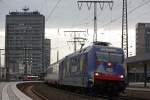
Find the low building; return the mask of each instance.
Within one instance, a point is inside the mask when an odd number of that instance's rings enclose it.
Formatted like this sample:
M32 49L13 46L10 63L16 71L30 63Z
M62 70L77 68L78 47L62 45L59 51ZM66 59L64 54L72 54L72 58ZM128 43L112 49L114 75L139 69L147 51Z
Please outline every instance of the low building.
M144 86L146 87L146 83L149 82L150 82L150 23L138 23L136 26L136 56L128 57L127 60L127 78L129 82L144 82Z
M140 55L148 53L150 53L150 23L137 23L136 28L136 55Z
M146 81L150 82L150 53L147 53L147 54L132 56L134 57L130 57L127 59L127 63L128 71L129 81L140 82L144 81L146 77Z

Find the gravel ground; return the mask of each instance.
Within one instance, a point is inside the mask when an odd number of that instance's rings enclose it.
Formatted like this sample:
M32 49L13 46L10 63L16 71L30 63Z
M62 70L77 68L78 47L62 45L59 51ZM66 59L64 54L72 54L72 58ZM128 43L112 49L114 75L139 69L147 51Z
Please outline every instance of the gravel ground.
M124 96L131 97L135 98L133 97L138 98L144 100L150 100L150 92L145 91L141 91L131 90L126 90L124 94L121 94Z
M34 87L32 86L28 86L30 87L26 88L26 90L25 90L27 95L29 96L34 100L42 100L42 99L38 97L35 93L33 93L31 89Z

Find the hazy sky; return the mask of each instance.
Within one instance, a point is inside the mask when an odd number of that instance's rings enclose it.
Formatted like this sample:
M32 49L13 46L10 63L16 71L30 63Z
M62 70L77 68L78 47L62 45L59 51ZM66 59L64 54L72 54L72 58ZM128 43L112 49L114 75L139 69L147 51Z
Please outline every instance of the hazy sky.
M87 9L87 5L83 3L81 11L78 9L77 0L0 0L0 42L1 40L0 47L4 48L5 23L5 15L9 13L9 11L21 11L21 9L25 7L25 6L30 8L30 11L34 11L37 10L46 17L46 37L52 39L52 51L56 53L56 50L60 50L60 56L65 54L69 52L71 50L70 49L62 51L59 49L63 47L72 48L70 44L67 45L66 41L72 38L72 34L66 33L64 33L64 31L73 30L84 30L89 29L89 33L87 34L80 34L80 36L83 36L88 38L89 39L88 43L92 42L93 26L93 5L92 5L90 10ZM122 0L112 0L114 1L113 8L114 9L110 10L108 5L104 5L104 7L102 11L99 6L98 4L98 40L106 41L110 42L114 45L116 46L120 46L121 45L120 41L121 41L121 25L122 18L121 20L122 12ZM150 15L149 11L150 7L150 0L128 0L128 12L129 38L129 46L133 46L130 50L134 53L135 51L135 25L139 22L150 22ZM59 27L59 32L58 30Z
M9 11L21 11L22 8L25 7L25 6L30 8L30 11L37 10L44 15L45 15L46 19L46 28L66 27L68 28L69 27L73 28L76 27L88 27L92 25L93 13L93 7L91 7L91 10L88 10L86 4L83 4L82 9L80 12L77 5L77 0L0 0L0 17L1 27L4 28L2 25L4 25L5 21L5 15L9 13ZM149 21L149 12L150 4L149 6L150 0L128 0L128 12L141 5L143 7L138 8L131 13L130 12L129 19L129 24L133 24L131 25L129 25L129 27L133 27L135 23L136 23L139 21ZM101 28L107 23L116 18L121 17L122 13L122 0L112 0L114 1L114 5L112 11L110 10L108 5L105 5L102 11L99 6L98 4L98 23L100 28ZM121 19L112 24L117 27L118 23L121 23ZM110 25L107 25L103 28L106 28Z

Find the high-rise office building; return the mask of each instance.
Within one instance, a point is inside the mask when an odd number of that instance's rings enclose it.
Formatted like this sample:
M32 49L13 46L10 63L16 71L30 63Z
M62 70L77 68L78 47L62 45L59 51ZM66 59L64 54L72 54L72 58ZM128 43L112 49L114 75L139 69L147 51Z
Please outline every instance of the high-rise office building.
M150 23L138 23L136 26L136 55L147 54L145 53L150 53Z
M24 70L24 74L31 74L38 75L44 71L44 60L43 62L44 54L44 46L45 28L45 17L37 11L32 12L28 12L25 8L23 12L11 12L7 15L6 16L6 26L5 45L5 62L7 70L7 76L9 73L9 76L17 77L19 76L14 76L23 72L22 70Z
M51 40L49 39L45 39L44 46L44 59L45 57L44 62L44 73L48 67L49 66L51 62L50 63L51 50Z

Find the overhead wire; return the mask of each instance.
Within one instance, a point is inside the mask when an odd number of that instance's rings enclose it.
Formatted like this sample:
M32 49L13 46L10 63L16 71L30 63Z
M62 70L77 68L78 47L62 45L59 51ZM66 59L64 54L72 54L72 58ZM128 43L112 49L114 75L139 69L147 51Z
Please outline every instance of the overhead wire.
M150 0L146 1L145 0L142 1L145 1L145 2L137 6L128 12L128 15L132 14L133 12L142 7L150 3ZM122 17L123 16L119 16L113 19L110 19L112 20L107 23L101 26L104 27L105 27L121 19ZM92 24L93 20L93 19L89 21L88 22L76 25L73 26L79 26L87 24L89 25ZM129 1L132 2L132 0ZM131 3L130 2L130 4L131 4Z
M45 6L44 5L48 3L47 2L46 0L41 0L45 3L41 4L41 10L42 12ZM47 6L48 5L46 5L46 6Z
M150 0L148 0L148 1L142 4L137 6L138 7L133 8L131 11L130 10L128 14L130 14L136 10L150 3Z
M62 0L58 0L54 7L53 8L48 15L46 21L47 22L56 9L58 5L61 1Z
M138 9L150 3L150 0L148 0L148 1L142 4L137 6L128 12L128 16L129 15ZM111 23L113 23L117 21L121 18L123 17L121 16L118 17L107 23L102 26L105 27Z
M71 26L74 27L79 26L77 27L85 25L86 27L91 25L94 21L94 19L90 19L92 20L79 24L73 25ZM89 7L90 6L91 9L91 5L89 5L87 3L88 9L89 10L90 10ZM112 9L112 6L114 5L109 5L110 9ZM100 7L102 11L103 9L103 5L102 8Z

